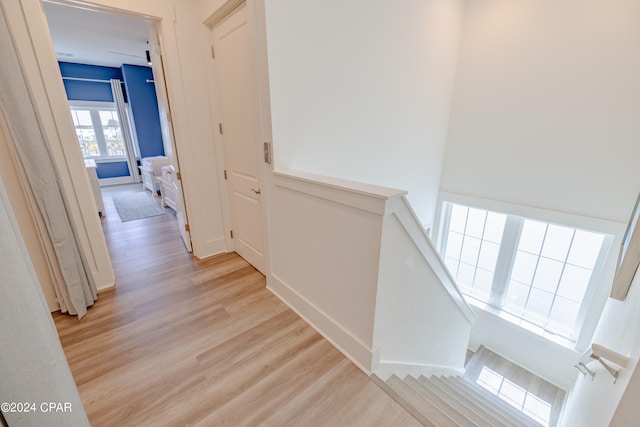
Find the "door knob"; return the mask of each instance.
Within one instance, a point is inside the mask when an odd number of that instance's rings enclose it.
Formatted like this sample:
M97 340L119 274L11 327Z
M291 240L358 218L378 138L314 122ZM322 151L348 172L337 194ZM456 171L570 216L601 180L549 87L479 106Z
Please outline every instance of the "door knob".
M258 190L251 188L251 192L252 191L256 194L258 195L262 193L261 192L260 189L256 189Z

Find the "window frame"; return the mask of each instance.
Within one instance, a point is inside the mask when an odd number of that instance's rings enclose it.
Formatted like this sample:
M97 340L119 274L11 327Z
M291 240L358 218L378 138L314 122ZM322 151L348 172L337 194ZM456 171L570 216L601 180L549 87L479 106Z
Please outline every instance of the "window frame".
M507 215L499 257L503 254L502 245L511 240L513 246L510 250L510 263L498 258L494 274L490 299L486 302L464 293L465 297L473 305L557 343L569 348L580 350L588 347L610 291L610 287L617 258L612 248L617 247L622 235L624 225L615 222L565 213L483 199L451 193L441 192L439 196L433 230L434 242L444 261L445 245L449 224L451 203ZM513 239L513 233L519 233L526 219L592 232L604 234L603 243L586 290L575 322L574 331L570 339L556 334L523 317L501 308L507 293L509 280L518 249L518 239ZM508 225L510 218L519 217L520 224ZM494 285L500 279L504 287L497 290Z
M114 102L93 101L77 101L69 100L70 115L73 109L89 110L91 117L94 130L96 134L96 139L100 155L85 157L83 152L83 159L92 159L102 163L107 162L118 162L127 161L126 148L126 143L124 143L124 135L123 139L125 154L121 155L108 155L108 149L103 129L102 124L99 118L99 111L113 111L117 113L117 109ZM132 131L132 137L134 149L134 155L139 159L139 149L136 134ZM132 123L131 116L131 112L128 103L125 103L125 107L130 123ZM120 122L120 133L124 134L124 130ZM100 132L97 132L96 123L100 124L99 128ZM72 117L72 122L75 131L76 127Z

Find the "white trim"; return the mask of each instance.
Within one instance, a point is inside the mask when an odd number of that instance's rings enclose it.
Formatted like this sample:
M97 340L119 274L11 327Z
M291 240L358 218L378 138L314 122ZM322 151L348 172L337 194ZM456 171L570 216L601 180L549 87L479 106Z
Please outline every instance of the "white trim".
M268 70L265 0L247 0L249 27L253 42L254 56L256 72L255 76L257 88L258 102L256 106L256 117L259 123L259 131L261 139L256 153L258 157L258 170L260 182L265 191L260 205L262 210L261 215L263 238L264 271L267 276L271 274L271 252L269 220L269 211L270 189L272 188L273 152L271 121L270 84ZM270 145L271 163L264 162L264 141Z
M284 188L334 202L379 215L385 215L393 210L394 204L387 201L407 195L406 191L329 177L304 172L287 170L273 170L275 185Z
M111 283L102 285L97 287L97 289L98 293L114 288L115 288L115 282Z
M442 206L442 202L450 202L481 208L492 211L520 216L525 218L542 220L551 223L570 226L574 228L580 228L589 231L595 231L608 234L618 235L622 235L627 226L627 223L621 223L605 219L583 216L566 212L555 211L539 208L514 204L493 200L480 198L454 193L440 192L437 206Z
M134 183L130 175L126 175L128 176L113 177L107 178L101 178L98 180L100 187L104 187L111 186L127 184L132 184Z
M373 373L385 382L387 380L393 375L403 378L408 375L414 378L419 378L420 376L424 376L428 378L433 376L440 377L459 377L464 375L465 369L456 369L445 366L432 365L412 364L403 362L391 361L385 361L383 362L374 362L373 367Z
M312 327L363 371L370 376L372 366L373 352L371 348L354 336L328 315L294 290L291 286L288 285L280 278L273 272L268 280L267 288L284 303L301 317Z
M202 23L211 29L217 24L239 7L244 4L246 0L227 0L211 15Z
M69 106L72 108L76 107L81 108L111 109L116 110L115 102L105 101L97 101L75 100L68 100ZM109 79L104 83L110 84ZM126 102L125 105L129 105Z
M110 161L122 161L127 162L130 170L135 163L137 153L132 140L130 122L131 117L130 113L130 109L127 103L123 103L122 107L125 112L121 112L120 106L117 102L69 101L69 106L72 113L76 110L85 111L89 112L97 144L100 154L95 156L82 156L87 159ZM101 120L100 113L103 112L115 112L118 120L126 155L109 155L104 129L104 125ZM118 99L118 96L113 92L114 99ZM120 100L122 95L120 91Z
M222 220L225 243L227 251L232 252L235 248L234 239L230 239L230 232L232 229L232 221L230 201L231 199L229 181L220 175L216 185L219 193L220 211ZM219 123L219 119L222 115L221 108L219 100L217 68L214 59L210 55L206 62L207 74L211 82L208 86L209 92L210 120L211 124ZM227 168L226 163L224 142L222 136L219 132L214 131L213 136L216 165L222 176ZM214 35L213 34L213 27L209 27L208 42L213 46Z
M193 255L198 259L205 259L209 257L224 253L229 253L226 246L224 237L220 237L220 238L209 240L204 243L203 252L197 255Z
M455 280L446 266L442 258L422 227L418 218L407 199L403 195L402 200L404 209L398 209L394 214L411 239L440 281L443 286L462 314L472 326L475 321L476 316L458 288Z
M98 157L88 157L84 159L89 160L93 160L97 163L95 164L110 163L125 163L127 162L126 157L102 157L96 156Z
M142 19L150 21L156 20L158 18L148 14L120 8L116 9L110 6L97 4L82 0L42 0L45 2L64 5L103 13L116 13L120 15L136 19Z
M210 30L209 40L212 44L206 48L208 77L213 81L209 86L210 100L211 124L218 123L221 116L221 108L218 91L219 86L217 69L212 54L215 27L239 8L246 7L246 15L249 34L249 47L251 59L252 77L256 85L258 101L254 104L253 114L259 140L255 141L256 149L254 153L258 167L257 176L258 184L261 189L260 206L260 217L263 240L261 270L267 277L270 272L270 252L268 210L271 166L262 161L262 141L272 141L271 130L271 115L269 97L269 87L268 75L264 0L226 0L217 6L209 17L203 23ZM221 174L217 182L220 195L220 207L227 250L233 251L237 242L230 238L230 232L233 228L233 219L231 210L230 187L230 182L222 178L222 171L228 169L223 136L214 130L214 136L217 165Z

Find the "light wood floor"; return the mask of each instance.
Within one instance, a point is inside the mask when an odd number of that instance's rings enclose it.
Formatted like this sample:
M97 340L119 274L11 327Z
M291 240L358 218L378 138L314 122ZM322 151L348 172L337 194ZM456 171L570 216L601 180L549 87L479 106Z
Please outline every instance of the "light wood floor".
M122 223L114 210L111 199L118 189L104 191L106 217L103 224L117 277L117 289L101 293L98 300L81 321L58 313L53 318L92 426L217 426L221 425L322 426L414 426L420 424L331 345L265 288L265 278L236 254L219 255L205 260L197 260L186 252L176 230L175 218L170 211L165 215Z

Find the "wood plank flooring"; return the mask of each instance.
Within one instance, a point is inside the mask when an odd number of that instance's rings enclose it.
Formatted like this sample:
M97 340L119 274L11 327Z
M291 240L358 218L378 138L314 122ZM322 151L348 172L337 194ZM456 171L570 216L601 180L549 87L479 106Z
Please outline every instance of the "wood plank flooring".
M112 197L122 189L112 188L103 192L106 212L103 225L116 273L117 288L100 294L97 302L82 321L56 312L54 321L92 426L255 426L418 426L417 421L330 344L266 289L264 276L233 252L199 261L186 252L177 232L174 214L168 209L166 215L122 223L113 208Z

